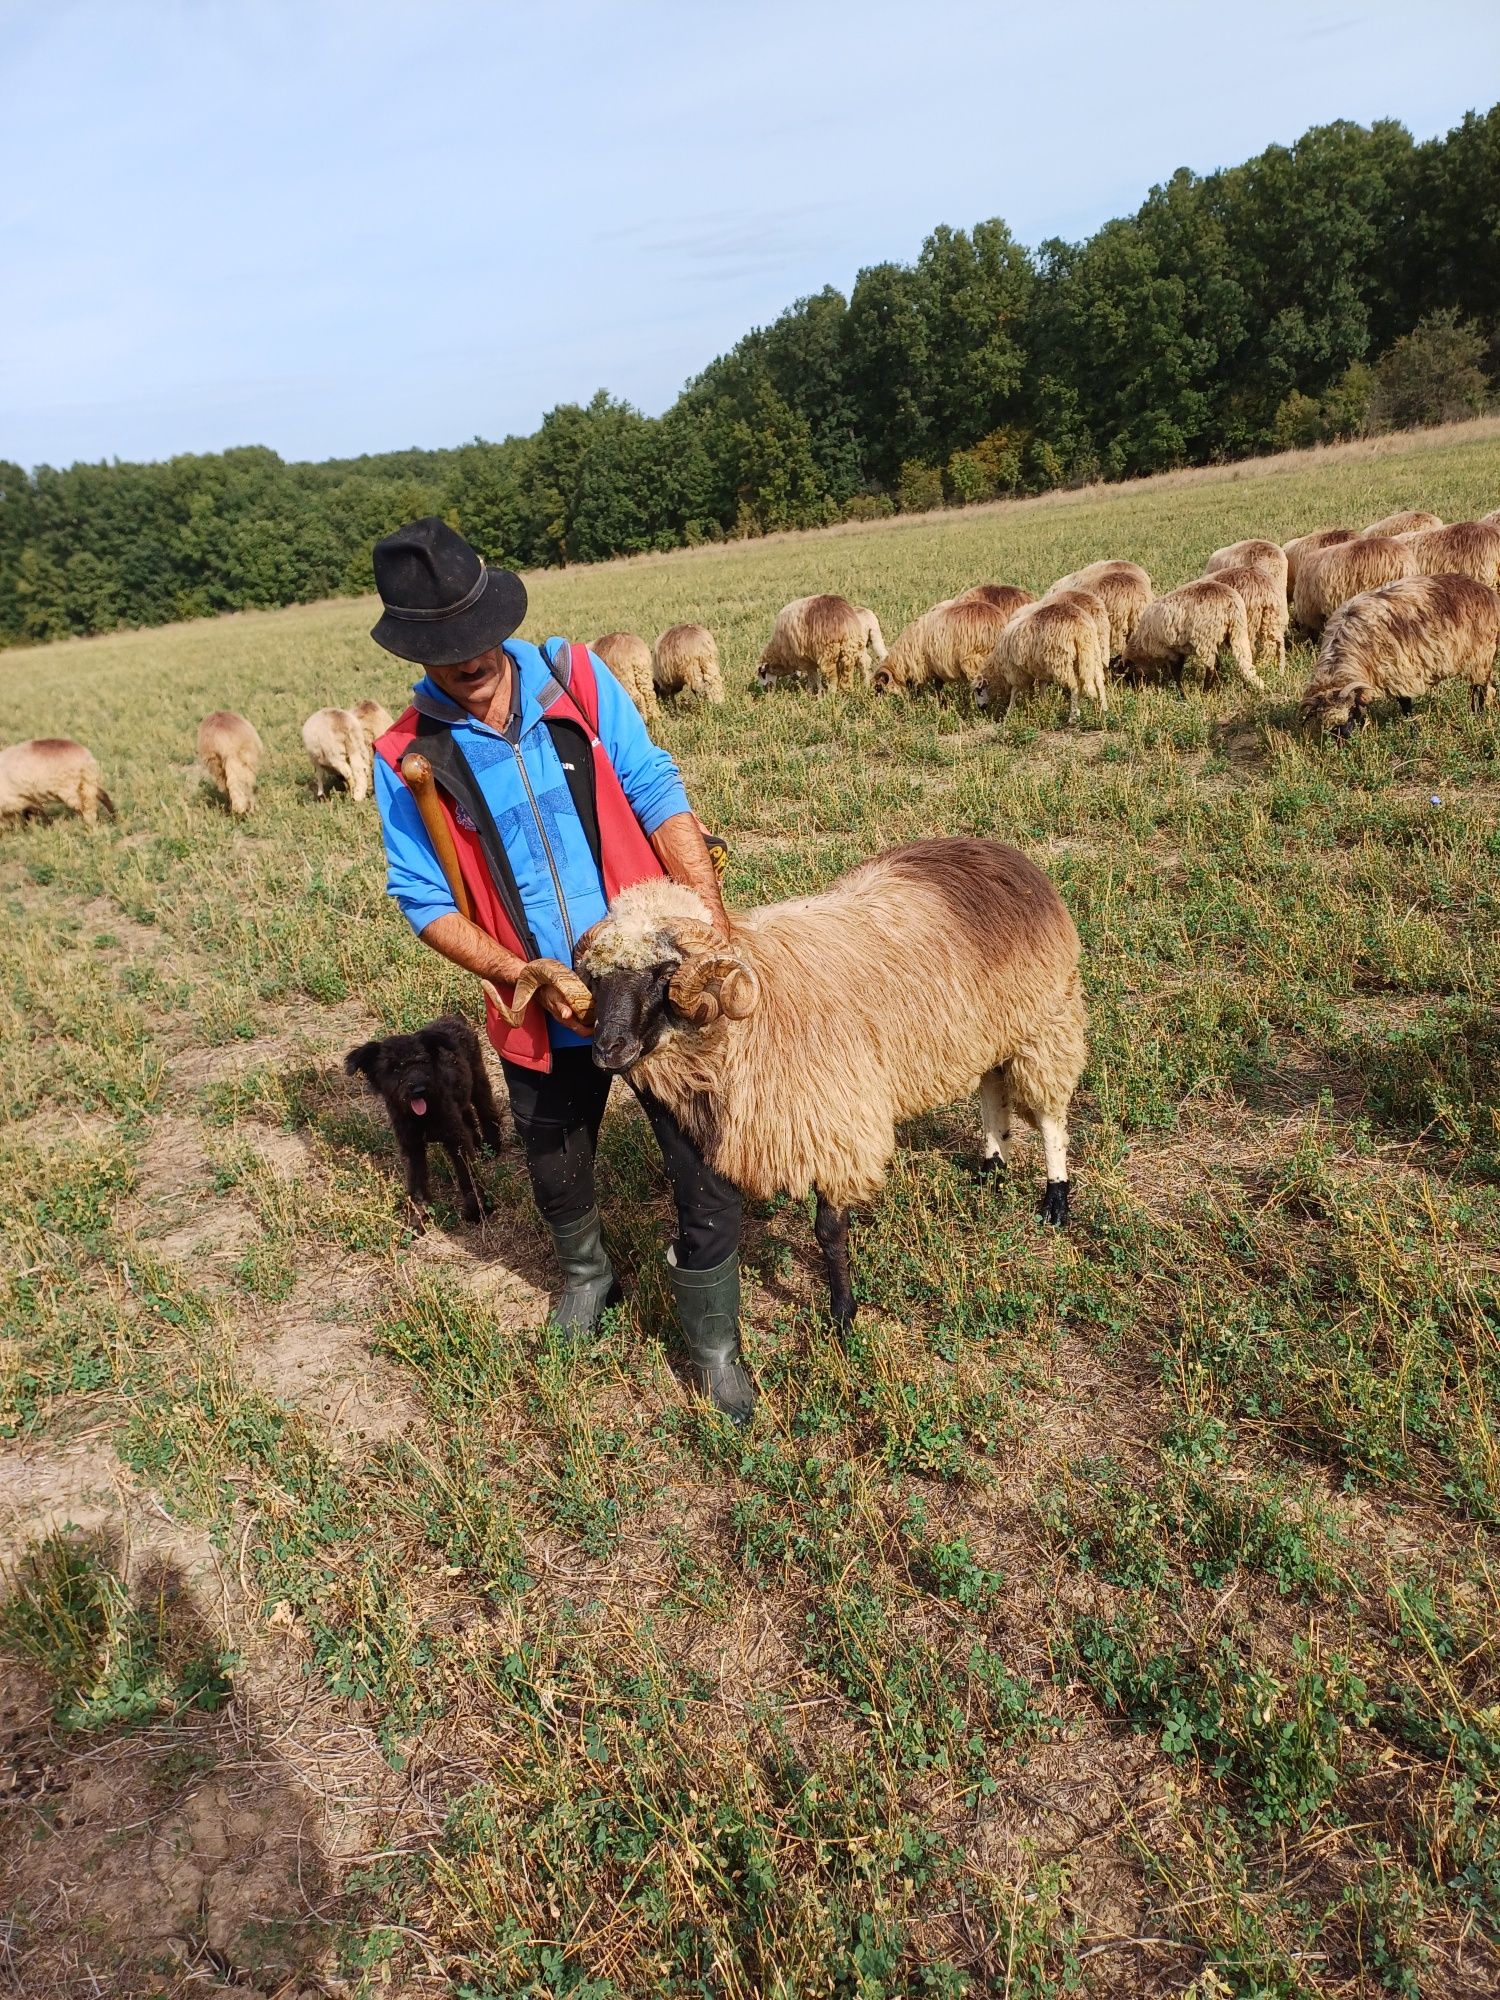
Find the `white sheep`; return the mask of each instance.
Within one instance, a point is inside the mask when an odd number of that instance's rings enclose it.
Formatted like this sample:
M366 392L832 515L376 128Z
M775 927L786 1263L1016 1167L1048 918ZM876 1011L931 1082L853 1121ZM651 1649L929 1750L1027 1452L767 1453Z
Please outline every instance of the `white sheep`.
M643 639L630 632L610 632L593 641L591 650L608 668L630 697L643 719L649 723L657 720L659 709L653 678L651 650Z
M359 720L367 742L372 750L376 741L393 727L393 719L388 710L378 701L370 698L363 698L351 704L349 711Z
M837 595L823 594L793 600L779 611L758 663L757 682L765 690L779 683L793 682L818 694L830 688L846 691L870 686L872 662L867 621L872 615Z
M1284 561L1279 568L1249 564L1222 567L1213 572L1212 580L1232 587L1240 597L1245 609L1253 659L1258 668L1284 669L1286 658L1286 636L1289 620L1289 609L1285 589Z
M0 825L43 814L48 806L58 803L94 827L100 809L113 819L116 810L103 786L99 763L86 747L72 739L36 739L15 743L0 751Z
M910 690L923 686L965 686L975 693L983 683L984 664L1019 604L1007 609L979 597L968 596L942 602L909 623L891 645L885 659L873 674L876 691Z
M1244 604L1234 589L1213 579L1198 579L1154 599L1138 616L1122 657L1124 671L1137 685L1146 674L1171 672L1180 689L1185 667L1192 666L1206 678L1216 677L1220 653L1227 650L1242 682L1259 693L1265 691L1253 664Z
M302 739L312 766L317 797L323 798L332 779L342 783L356 802L367 797L372 785L372 758L370 744L360 720L350 710L330 707L315 712L303 723Z
M1101 599L1109 613L1110 628L1109 660L1114 661L1121 657L1136 620L1154 595L1151 578L1143 567L1133 562L1104 558L1057 579L1048 594L1071 589L1086 589Z
M1391 537L1362 535L1304 556L1297 570L1291 608L1292 622L1308 634L1319 635L1331 614L1351 598L1383 584L1416 573L1415 561L1409 546Z
M1051 593L1039 602L1023 608L1010 620L985 662L981 704L995 711L1005 696L1002 720L1008 717L1020 693L1039 685L1052 683L1069 691L1069 723L1078 722L1081 694L1098 703L1101 713L1108 709L1105 678L1109 641L1109 616L1100 598L1089 592L1070 590Z
M700 698L713 705L723 704L725 691L716 643L711 632L701 624L685 623L670 627L659 636L653 651L653 684L659 696L685 695Z
M1215 550L1204 564L1203 575L1210 576L1222 570L1248 567L1261 569L1271 576L1284 601L1287 595L1288 557L1283 547L1271 541L1259 538L1250 538Z
M1390 514L1370 524L1360 532L1365 537L1389 537L1440 528L1444 525L1440 516L1425 510L1407 510Z
M219 710L205 717L198 728L197 755L213 786L228 799L232 816L241 817L253 811L258 770L264 744L251 722L236 712Z

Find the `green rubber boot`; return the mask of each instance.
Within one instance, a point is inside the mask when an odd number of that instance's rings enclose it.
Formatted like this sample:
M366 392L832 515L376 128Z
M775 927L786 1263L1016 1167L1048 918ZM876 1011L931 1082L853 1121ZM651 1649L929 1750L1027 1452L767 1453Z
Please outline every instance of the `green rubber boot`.
M564 1290L548 1316L551 1322L578 1339L594 1332L605 1309L619 1302L622 1296L611 1261L604 1247L600 1216L596 1207L574 1222L551 1229L555 1250L564 1275Z
M740 1271L738 1253L710 1271L689 1271L679 1268L669 1251L668 1275L684 1337L690 1384L741 1427L748 1426L756 1404L756 1390L743 1361L739 1332L740 1310Z

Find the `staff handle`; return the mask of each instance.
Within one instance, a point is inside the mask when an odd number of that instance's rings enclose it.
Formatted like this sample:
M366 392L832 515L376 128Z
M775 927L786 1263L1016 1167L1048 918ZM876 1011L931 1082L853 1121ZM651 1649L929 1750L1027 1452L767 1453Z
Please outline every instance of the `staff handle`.
M443 872L458 913L470 922L474 921L472 900L463 879L451 829L438 797L438 789L429 760L423 754L412 751L401 759L400 772L415 800L423 824ZM481 976L480 984L498 1009L503 1006L501 995L492 982Z

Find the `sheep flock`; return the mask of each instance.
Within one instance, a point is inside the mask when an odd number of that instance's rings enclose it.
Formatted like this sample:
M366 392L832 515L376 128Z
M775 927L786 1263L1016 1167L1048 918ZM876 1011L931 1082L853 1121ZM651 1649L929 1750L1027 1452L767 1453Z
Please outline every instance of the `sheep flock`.
M1066 691L1069 723L1079 722L1084 700L1106 713L1110 673L1136 688L1149 683L1181 690L1188 674L1207 685L1228 667L1247 690L1267 693L1261 674L1285 672L1288 636L1317 641L1318 656L1297 710L1302 722L1346 738L1382 696L1411 714L1413 700L1454 676L1467 680L1475 712L1494 704L1495 649L1487 637L1500 613L1500 507L1478 520L1447 524L1427 509L1404 509L1360 528L1330 525L1288 539L1248 538L1209 552L1198 577L1158 594L1141 564L1107 556L1060 577L1042 595L1005 581L970 585L909 620L888 646L876 612L828 591L793 599L778 612L755 667L756 690L903 695L944 688L967 695L1004 725L1022 696L1046 685ZM602 634L591 645L648 723L657 722L664 704L723 705L727 690L715 636L706 624L685 621L665 629L653 644L627 630ZM0 829L43 816L56 805L92 824L114 810L92 751L68 738L35 738L0 749ZM380 702L365 698L307 716L301 730L316 798L338 790L361 802L372 792L373 745L393 720ZM197 768L236 820L251 814L265 745L250 719L222 708L202 718L197 737Z

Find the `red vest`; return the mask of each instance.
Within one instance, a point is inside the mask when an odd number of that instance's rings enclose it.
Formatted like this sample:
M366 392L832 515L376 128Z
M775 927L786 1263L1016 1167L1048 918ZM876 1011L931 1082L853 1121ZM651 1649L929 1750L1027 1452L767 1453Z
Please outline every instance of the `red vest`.
M576 721L585 730L592 752L603 886L609 901L626 886L666 873L633 812L598 734L598 697L593 665L586 645L571 645L571 669L567 687L560 687L547 711L549 716ZM450 828L476 925L505 949L524 960L528 951L503 907L475 829L460 822L448 797L439 787L437 796ZM503 1058L530 1069L546 1071L552 1066L546 1012L533 999L517 1028L510 1027L487 998L487 1029L491 1042ZM419 710L410 706L373 747L399 778L401 759L418 741Z

